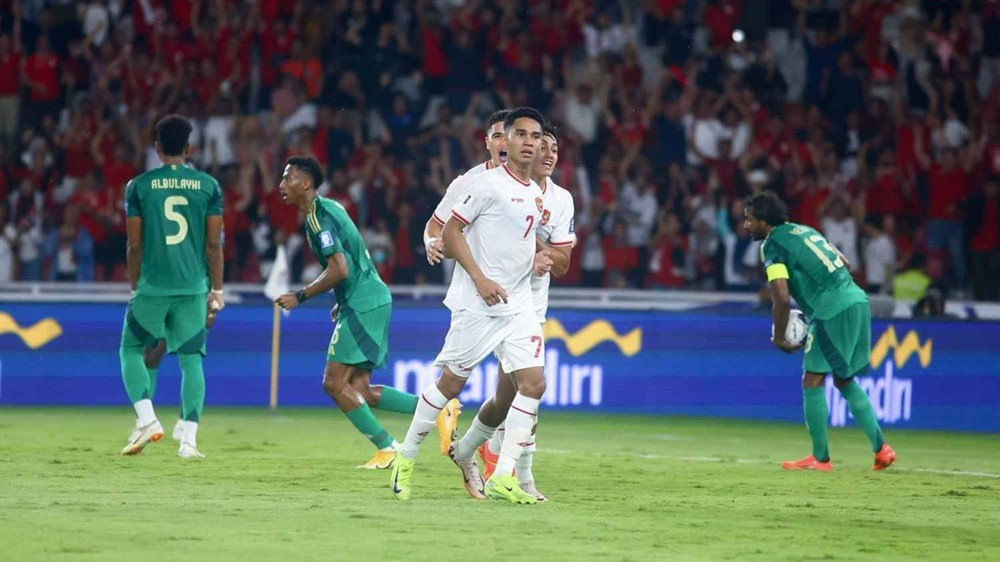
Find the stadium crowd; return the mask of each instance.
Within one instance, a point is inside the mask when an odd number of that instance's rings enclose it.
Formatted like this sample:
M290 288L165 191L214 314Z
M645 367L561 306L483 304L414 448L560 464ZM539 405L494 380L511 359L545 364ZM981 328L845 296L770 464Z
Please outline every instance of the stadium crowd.
M299 216L276 192L282 163L289 155L314 155L328 170L321 192L342 202L359 225L385 281L395 283L441 283L443 271L425 264L422 228L451 178L486 159L482 118L497 107L535 106L560 127L560 161L553 179L574 194L578 240L570 272L555 283L586 286L755 290L762 285L758 247L742 225L742 198L757 189L774 189L790 204L793 220L817 227L847 257L858 282L870 291L919 298L931 286L975 299L1000 300L1000 2L993 0L416 0L0 0L0 279L123 280L125 276L123 189L130 177L158 166L151 125L169 111L191 116L197 123L192 164L217 176L225 194L226 277L229 281L256 282L266 275L279 244L287 245L296 279L315 264L304 249Z

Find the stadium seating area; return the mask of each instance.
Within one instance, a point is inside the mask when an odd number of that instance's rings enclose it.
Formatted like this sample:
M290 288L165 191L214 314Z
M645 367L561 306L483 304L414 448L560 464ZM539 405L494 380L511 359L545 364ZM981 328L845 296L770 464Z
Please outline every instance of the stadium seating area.
M1000 3L993 0L647 0L413 1L205 0L0 0L0 279L119 280L125 279L122 192L128 178L159 163L152 145L152 123L167 112L181 112L197 121L193 164L217 176L225 193L227 279L248 282L262 280L279 243L288 247L296 277L317 267L304 249L296 210L282 204L276 188L286 156L311 153L329 170L322 192L344 203L361 228L384 279L394 283L441 283L443 271L425 264L421 231L449 180L485 158L482 118L499 107L534 105L559 126L561 159L554 179L575 194L577 238L572 270L556 283L582 286L755 290L762 285L757 247L742 227L741 199L753 190L771 188L786 197L794 220L818 227L847 257L860 284L872 291L919 298L931 286L981 300L998 300L1000 269Z

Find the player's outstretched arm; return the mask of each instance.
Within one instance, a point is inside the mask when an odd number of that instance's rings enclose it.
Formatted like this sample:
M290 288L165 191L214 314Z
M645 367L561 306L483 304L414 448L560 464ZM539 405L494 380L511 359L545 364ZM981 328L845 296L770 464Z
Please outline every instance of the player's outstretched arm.
M287 293L276 299L275 303L285 310L291 310L306 300L320 294L327 293L348 277L349 270L344 253L338 252L327 257L327 265L318 277L304 288L295 293Z
M224 261L222 238L223 219L221 215L209 215L206 219L205 257L208 268L211 288L208 299L209 312L212 317L223 309L224 305L223 291Z
M492 306L502 301L507 304L507 293L499 284L487 278L474 259L463 232L465 225L462 221L452 216L445 225L442 234L444 242L444 253L446 257L455 259L470 276L476 285L477 291L488 305Z
M126 258L131 291L135 291L139 280L143 251L143 224L141 216L131 216L126 218L127 249Z

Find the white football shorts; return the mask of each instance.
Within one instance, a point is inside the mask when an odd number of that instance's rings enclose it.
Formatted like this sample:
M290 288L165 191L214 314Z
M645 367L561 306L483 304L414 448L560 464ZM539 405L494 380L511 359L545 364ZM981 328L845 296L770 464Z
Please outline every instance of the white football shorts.
M536 313L532 310L510 316L486 316L463 311L452 314L450 327L442 349L434 362L435 366L446 367L458 376L467 377L485 358L494 352L505 373L511 373L528 368L544 366L545 346L541 328Z

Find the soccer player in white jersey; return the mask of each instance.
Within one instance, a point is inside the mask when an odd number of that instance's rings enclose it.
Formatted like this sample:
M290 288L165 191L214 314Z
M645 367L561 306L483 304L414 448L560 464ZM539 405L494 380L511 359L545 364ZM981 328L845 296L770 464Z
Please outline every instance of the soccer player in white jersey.
M478 175L453 211L442 233L445 255L459 262L444 302L452 312L450 329L434 365L443 367L441 378L423 391L403 445L397 451L390 484L394 497L403 501L411 497L413 472L418 449L442 408L462 391L468 376L490 353L495 353L505 371L513 375L519 388L505 421L507 435L495 472L483 487L485 496L521 504L536 504L536 498L522 490L513 474L515 463L530 441L536 425L538 407L546 386L543 371L544 343L531 294L530 281L535 265L536 232L543 219L543 192L531 178L532 167L539 152L544 120L539 112L529 107L514 110L504 119L508 163Z
M511 111L504 109L496 111L489 115L486 121L486 132L484 140L490 159L470 169L453 180L425 226L424 237L427 260L432 265L439 263L444 259L443 248L443 241L440 236L445 223L451 215L452 209L461 201L461 197L470 180L485 171L499 167L506 161L507 156L505 144L504 125L504 119Z
M444 258L441 234L445 223L464 192L469 180L483 172L501 166L506 160L504 129L503 122L509 110L499 110L489 115L486 122L485 145L490 155L490 159L470 169L465 173L455 178L448 187L444 196L437 206L432 216L425 225L424 238L427 260L432 265L440 263ZM447 455L451 444L457 435L457 423L461 410L461 405L457 398L449 401L444 410L444 414L438 418L437 427L439 434L442 454Z
M571 252L576 240L574 229L574 205L572 196L568 191L551 181L550 177L558 161L558 143L555 128L547 124L543 129L540 156L533 167L532 178L542 188L544 205L542 222L538 231L538 238L553 261L551 275L561 275L568 271ZM477 447L484 464L483 478L490 478L495 469L502 446L504 431L503 422L516 392L513 381L501 371L494 396L484 403L463 438L451 448L450 456L462 471L466 488L473 497L477 497L476 484L479 476L474 457ZM516 460L515 473L521 489L543 502L546 498L535 485L532 469L535 441L532 434L523 455ZM547 311L550 274L533 275L531 279L532 294L537 320L540 325L544 324Z

